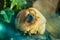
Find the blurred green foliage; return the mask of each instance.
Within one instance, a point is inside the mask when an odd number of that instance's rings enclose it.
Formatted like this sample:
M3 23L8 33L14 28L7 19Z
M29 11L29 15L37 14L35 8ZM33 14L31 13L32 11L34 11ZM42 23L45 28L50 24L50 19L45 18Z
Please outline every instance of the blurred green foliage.
M11 19L14 14L13 10L7 9L3 9L5 10L1 10L0 15L0 20L1 20L7 23L10 23Z
M17 9L21 9L21 6L28 3L27 2L26 0L10 0L11 2L11 8L10 6L11 10L16 4Z

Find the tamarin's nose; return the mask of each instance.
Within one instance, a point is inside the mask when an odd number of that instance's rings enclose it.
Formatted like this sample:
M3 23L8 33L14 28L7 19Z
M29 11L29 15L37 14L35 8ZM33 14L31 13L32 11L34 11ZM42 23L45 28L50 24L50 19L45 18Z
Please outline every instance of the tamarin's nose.
M27 22L30 23L34 22L34 14L30 13L27 15Z

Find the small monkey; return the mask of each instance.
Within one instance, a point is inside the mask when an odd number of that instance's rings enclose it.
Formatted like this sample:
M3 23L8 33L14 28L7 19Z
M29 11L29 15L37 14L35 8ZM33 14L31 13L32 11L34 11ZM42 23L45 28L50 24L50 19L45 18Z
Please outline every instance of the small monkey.
M45 30L46 20L44 16L43 17L42 13L40 13L37 9L33 8L28 8L30 9L25 9L21 11L17 14L15 22L17 30L18 28L19 30L24 32L25 33L29 32L27 33L29 34L35 34L39 33L40 34L44 34Z

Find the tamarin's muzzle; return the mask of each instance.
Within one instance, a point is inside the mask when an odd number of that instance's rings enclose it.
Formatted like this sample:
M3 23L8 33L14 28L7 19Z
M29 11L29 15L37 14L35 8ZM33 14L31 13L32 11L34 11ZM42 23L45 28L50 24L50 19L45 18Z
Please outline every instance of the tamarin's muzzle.
M34 22L34 14L30 13L27 15L27 22L30 23Z

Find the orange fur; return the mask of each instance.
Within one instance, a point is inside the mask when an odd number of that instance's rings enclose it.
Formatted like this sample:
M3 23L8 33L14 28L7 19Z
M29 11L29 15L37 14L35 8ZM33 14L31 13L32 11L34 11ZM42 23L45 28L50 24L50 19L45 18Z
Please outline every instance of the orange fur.
M37 9L33 8L28 8L30 9L23 10L19 12L16 18L16 22L15 20L16 24L16 26L20 31L24 31L25 33L29 32L31 34L37 34L37 32L40 34L44 34L45 30L46 19L45 18ZM34 15L34 22L30 23L28 23L26 17L29 13L35 14ZM17 17L18 17L18 18L17 19Z

